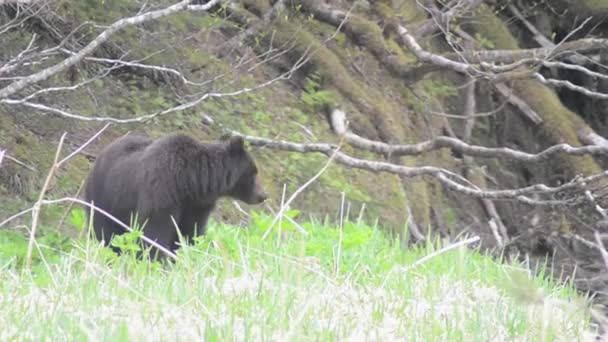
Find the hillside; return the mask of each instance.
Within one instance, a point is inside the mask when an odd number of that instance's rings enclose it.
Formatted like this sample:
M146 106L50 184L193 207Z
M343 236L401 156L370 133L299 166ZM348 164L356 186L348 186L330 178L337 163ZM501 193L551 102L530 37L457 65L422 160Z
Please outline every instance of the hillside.
M229 131L247 135L271 199L264 208L254 208L224 200L214 218L234 225L246 221L248 209L277 213L285 190L286 198L323 168L339 143L340 152L316 181L301 192L290 206L316 218L337 218L343 208L352 219L360 217L401 238L405 245L436 234L446 239L479 234L484 248L542 262L549 256L555 263L555 275L572 275L577 268L575 285L582 291L604 291L608 280L595 233L605 229L605 180L608 85L607 0L545 1L529 5L504 0L438 1L212 1L206 4L199 1L51 0L36 2L12 0L0 2L0 151L5 153L0 165L0 221L35 204L63 133L67 133L61 156L74 152L108 123L112 124L83 150L58 169L44 198L76 197L97 152L114 139L128 132L142 132L154 136L181 131L203 140L214 140ZM64 223L67 206L43 206L39 233L59 230L68 237L79 233ZM24 231L32 219L24 215L0 228ZM342 127L336 113L344 113L349 127Z

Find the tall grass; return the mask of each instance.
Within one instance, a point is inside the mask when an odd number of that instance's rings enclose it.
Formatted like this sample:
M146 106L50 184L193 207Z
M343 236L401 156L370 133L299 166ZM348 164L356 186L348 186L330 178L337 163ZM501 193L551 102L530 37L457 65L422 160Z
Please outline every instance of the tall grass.
M210 222L208 234L193 245L180 249L177 263L164 265L137 260L131 252L118 257L87 238L63 243L59 249L44 245L31 273L22 273L22 259L18 237L0 234L0 340L99 340L106 341L207 340L211 341L242 340L404 340L442 341L535 340L579 340L585 337L590 321L584 309L585 301L568 285L558 285L542 276L531 276L525 268L513 263L497 263L474 249L457 248L437 254L442 245L434 242L406 250L375 228L362 223L345 222L340 226L319 222L304 222L296 229L296 223L284 220L265 239L261 239L273 218L256 213L247 229ZM432 253L437 253L423 262L417 262Z

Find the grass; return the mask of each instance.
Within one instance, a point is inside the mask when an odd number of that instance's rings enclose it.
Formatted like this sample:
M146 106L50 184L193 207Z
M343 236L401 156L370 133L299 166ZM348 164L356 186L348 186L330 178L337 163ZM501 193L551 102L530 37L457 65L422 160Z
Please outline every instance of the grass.
M179 339L219 341L232 340L393 340L398 339L431 341L488 340L580 340L588 327L589 318L583 309L585 303L569 285L556 285L541 275L532 278L523 266L511 263L498 263L474 249L456 248L442 252L440 243L430 243L406 250L371 225L348 221L336 226L325 222L298 222L298 211L289 211L286 218L270 232L266 240L261 239L273 217L254 213L248 228L210 223L208 234L193 245L179 250L177 263L169 265L138 261L129 253L118 257L87 238L73 240L69 245L60 237L41 241L42 255L29 275L21 271L22 260L17 234L0 234L0 340L89 340L118 341Z

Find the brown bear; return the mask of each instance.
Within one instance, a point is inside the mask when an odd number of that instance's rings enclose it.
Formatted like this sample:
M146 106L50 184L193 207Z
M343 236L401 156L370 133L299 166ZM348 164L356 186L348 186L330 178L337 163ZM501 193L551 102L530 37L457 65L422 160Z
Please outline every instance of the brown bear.
M223 137L219 142L203 143L183 134L173 134L157 139L135 135L126 135L116 140L100 152L88 177L85 192L85 200L104 210L128 226L136 215L144 235L172 251L177 250L179 239L171 216L175 221L183 238L188 242L195 236L204 234L208 218L218 199L226 196L251 204L259 204L266 200L267 196L260 183L256 164L244 146L243 137ZM124 233L125 229L101 213L96 213L92 219L95 236L108 247L112 236Z

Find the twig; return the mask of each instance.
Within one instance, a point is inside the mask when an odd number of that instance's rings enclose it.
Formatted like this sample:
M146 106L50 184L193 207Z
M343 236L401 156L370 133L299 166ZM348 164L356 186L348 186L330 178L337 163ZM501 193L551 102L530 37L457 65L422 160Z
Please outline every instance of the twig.
M333 160L337 157L342 143L342 139L336 148L332 150L333 152L330 157L322 168L311 178L305 183L297 189L281 207L279 211L263 235L262 237L263 241L277 222L283 215L283 212L296 197L318 178L321 176L330 165Z
M13 162L33 172L37 171L36 170L35 168L11 156L7 153L6 154L6 150L0 150L0 164L2 163L2 159L4 158Z
M102 127L96 134L89 139L82 145L59 162L58 165L59 166L66 162L73 157L79 153L85 148L111 125L111 123L108 123Z
M50 182L58 167L57 163L59 158L60 153L65 137L67 133L63 133L60 139L59 144L56 151L53 163L51 166L39 195L37 202L34 204L32 212L32 223L28 245L25 263L25 271L29 272L31 268L31 261L33 249L39 216L40 209L41 203L49 186Z

